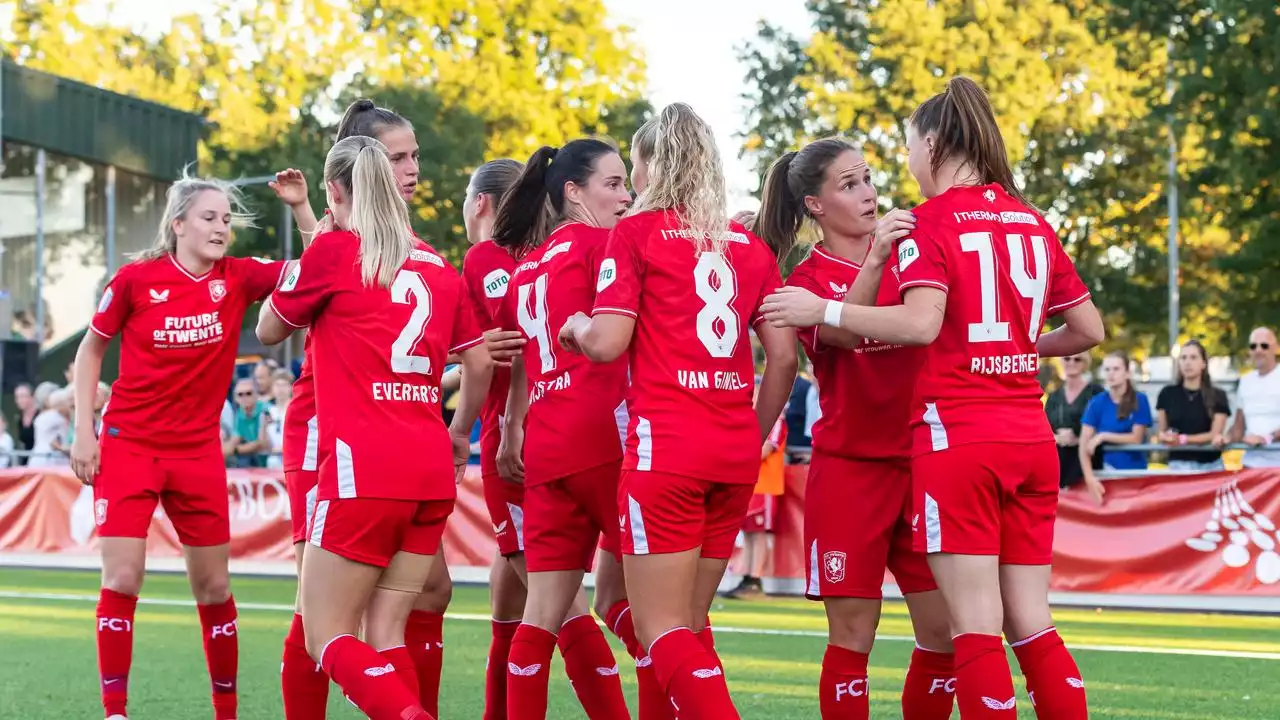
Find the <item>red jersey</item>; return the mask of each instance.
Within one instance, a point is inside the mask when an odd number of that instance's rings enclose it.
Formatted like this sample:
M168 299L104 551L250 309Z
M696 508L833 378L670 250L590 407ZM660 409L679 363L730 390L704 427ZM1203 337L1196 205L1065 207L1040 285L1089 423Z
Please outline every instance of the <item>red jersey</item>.
M483 330L501 326L499 315L516 263L514 257L505 249L490 240L473 245L465 255L462 274L468 298L475 316L483 325ZM505 367L495 367L489 392L481 409L480 459L482 475L493 476L497 474L496 457L500 441L510 381L510 370Z
M299 375L293 386L293 393L284 419L282 458L283 470L287 472L300 470L313 471L318 470L318 422L316 414L311 335L308 330L304 342L304 357Z
M917 454L975 442L1033 443L1052 438L1040 399L1043 392L1037 380L1039 361L1036 343L1046 319L1088 300L1090 296L1053 230L1041 216L1012 198L998 185L954 187L914 209L918 224L911 236L898 242L898 267L902 293L914 287L934 287L947 292L946 314L938 338L927 348L925 364L917 385L912 418Z
M624 401L626 382L626 360L596 365L585 357L559 348L558 335L566 320L576 312L589 312L595 295L596 280L610 231L577 223L562 225L516 267L509 296L503 307L503 327L520 330L528 340L523 351L523 362L528 381L529 397L524 456L527 486L547 482L620 459L622 452L614 413Z
M161 258L134 262L122 266L105 289L89 329L106 339L122 334L119 374L103 418L102 435L143 447L148 455L164 457L192 457L221 452L220 418L233 375L243 318L249 305L266 297L279 280L286 263L252 258L223 257L206 274L196 277L179 265L171 254Z
M911 418L916 379L925 354L924 348L897 345L864 338L856 348L846 350L823 344L818 337L818 327L799 330L799 336L809 358L817 384L822 415L813 427L813 447L815 452L861 459L905 459L911 456ZM806 259L797 266L788 280L788 284L803 288L825 299L843 301L862 268L859 264L830 255L819 244ZM878 306L901 305L896 266L887 264L883 270L876 302Z
M735 223L730 223L723 252L698 252L671 211L647 211L623 219L611 232L599 275L594 314L623 314L637 319L630 351L630 386L627 396L630 417L624 469L677 474L722 483L754 484L759 470L761 437L753 405L754 365L749 329L764 319L759 313L764 297L782 285L775 258L764 242Z
M389 287L366 286L361 278L358 236L342 230L317 237L270 301L282 321L297 328L309 327L321 450L318 500L356 498L415 500L452 499L456 494L451 442L442 418L440 380L448 353L462 351L483 341L457 271L419 240Z

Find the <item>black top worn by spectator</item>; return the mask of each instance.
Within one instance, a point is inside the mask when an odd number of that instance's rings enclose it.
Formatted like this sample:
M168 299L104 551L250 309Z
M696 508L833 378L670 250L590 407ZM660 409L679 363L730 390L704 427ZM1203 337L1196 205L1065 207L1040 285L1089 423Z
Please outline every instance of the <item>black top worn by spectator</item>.
M1230 415L1229 403L1225 393L1216 387L1211 389L1214 394L1212 401L1213 413L1207 410L1205 401L1201 393L1203 389L1189 390L1179 385L1165 386L1160 392L1157 401L1157 409L1165 412L1169 430L1177 434L1191 435L1210 432L1212 428L1212 414L1221 414ZM1169 460L1208 463L1214 462L1221 458L1222 454L1220 450L1176 450L1169 453Z
M1072 401L1067 401L1065 384L1060 386L1049 395L1045 404L1046 414L1055 434L1059 429L1070 428L1079 438L1082 428L1082 416L1092 397L1097 394L1105 391L1103 387L1095 383L1088 383ZM1071 446L1057 446L1060 469L1060 486L1065 488L1077 484L1083 480L1083 473L1079 460L1078 444ZM1094 455L1095 469L1102 469L1102 455L1101 451Z

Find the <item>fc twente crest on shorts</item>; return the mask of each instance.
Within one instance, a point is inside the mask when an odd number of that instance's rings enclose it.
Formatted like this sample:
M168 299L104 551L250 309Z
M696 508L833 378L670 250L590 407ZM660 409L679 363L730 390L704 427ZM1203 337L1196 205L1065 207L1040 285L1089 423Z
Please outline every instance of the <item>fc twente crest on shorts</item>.
M838 583L843 581L845 577L846 559L846 554L841 551L829 551L824 554L823 561L824 571L828 582L833 583Z
M215 302L221 302L226 295L226 288L225 281L220 279L215 279L210 281L208 286L211 299Z

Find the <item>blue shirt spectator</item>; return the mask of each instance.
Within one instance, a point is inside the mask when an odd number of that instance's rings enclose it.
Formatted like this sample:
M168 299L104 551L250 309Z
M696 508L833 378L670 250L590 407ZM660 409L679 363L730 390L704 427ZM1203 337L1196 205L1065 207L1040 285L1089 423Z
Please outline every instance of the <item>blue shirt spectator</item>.
M1090 401L1083 414L1081 445L1082 459L1091 458L1100 447L1106 444L1139 444L1144 441L1146 432L1153 424L1151 406L1147 397L1133 388L1127 357L1117 352L1107 356L1103 363L1103 373L1107 391L1096 395ZM1108 469L1123 470L1141 470L1147 468L1147 453L1131 451L1107 451L1104 447L1103 463ZM1092 475L1086 471L1086 481Z

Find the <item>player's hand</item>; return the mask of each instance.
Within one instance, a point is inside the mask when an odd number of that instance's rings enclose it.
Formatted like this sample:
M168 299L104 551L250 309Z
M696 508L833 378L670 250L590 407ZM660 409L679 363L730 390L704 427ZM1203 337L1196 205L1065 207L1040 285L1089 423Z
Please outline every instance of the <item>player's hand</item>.
M289 168L276 174L274 181L267 184L280 200L291 207L298 206L308 201L308 188L305 176L300 170Z
M1258 435L1251 434L1245 436L1243 440L1245 444L1255 447L1259 447L1268 443L1267 439Z
M757 217L757 213L752 211L740 211L732 216L732 221L740 224L750 231L754 231L754 227Z
M90 433L77 433L72 445L70 456L70 464L73 472L82 483L87 486L92 486L100 468L100 459L99 446L96 438Z
M489 353L495 364L509 368L511 359L519 355L527 341L520 331L509 331L496 328L484 332L484 340Z
M525 476L522 456L523 438L523 428L507 426L503 430L497 456L497 466L500 477L506 481L523 485Z
M588 316L580 310L568 318L560 330L558 337L559 344L565 350L577 354L583 354L576 337L576 331L579 325L589 322Z
M882 264L887 261L889 257L894 251L897 241L910 235L916 224L916 218L910 211L901 209L891 209L878 220L871 249L866 261Z
M827 302L805 289L796 287L783 287L766 297L761 309L762 314L775 327L813 327L822 324Z
M1106 489L1103 483L1095 477L1086 477L1084 481L1085 489L1099 506L1103 506L1105 502Z
M463 435L451 432L451 439L453 448L455 472L455 483L460 484L464 477L466 468L469 462L471 454L471 445L469 435Z

